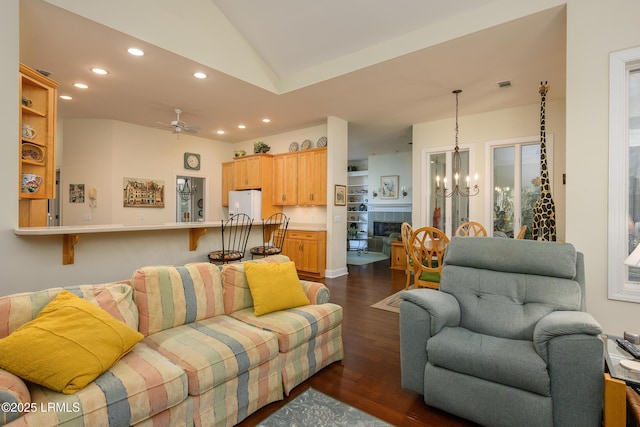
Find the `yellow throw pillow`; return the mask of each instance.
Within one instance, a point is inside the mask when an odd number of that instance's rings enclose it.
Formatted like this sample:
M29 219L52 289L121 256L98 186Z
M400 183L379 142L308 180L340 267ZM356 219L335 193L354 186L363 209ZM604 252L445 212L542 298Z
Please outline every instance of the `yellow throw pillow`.
M144 336L95 305L65 290L43 308L36 318L26 323L6 337L0 340L0 367L24 379L66 394L72 394L82 389L110 367L136 345Z
M261 264L248 262L244 263L247 280L250 289L254 304L254 313L257 316L280 310L297 307L311 304L305 293L298 277L294 261L289 262Z

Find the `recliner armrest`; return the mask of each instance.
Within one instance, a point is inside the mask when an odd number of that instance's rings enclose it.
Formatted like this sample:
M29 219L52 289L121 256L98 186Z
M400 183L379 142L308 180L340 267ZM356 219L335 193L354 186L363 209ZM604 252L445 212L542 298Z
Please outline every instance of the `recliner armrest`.
M435 290L429 289L413 289L415 290L404 291L399 294L403 300L411 302L427 311L431 318L429 336L435 335L445 326L459 326L460 322L460 307L458 302L453 295Z
M533 342L537 352L548 364L548 344L550 340L558 336L582 334L596 336L602 333L602 329L599 323L588 313L580 311L555 311L542 318L536 325L534 329Z

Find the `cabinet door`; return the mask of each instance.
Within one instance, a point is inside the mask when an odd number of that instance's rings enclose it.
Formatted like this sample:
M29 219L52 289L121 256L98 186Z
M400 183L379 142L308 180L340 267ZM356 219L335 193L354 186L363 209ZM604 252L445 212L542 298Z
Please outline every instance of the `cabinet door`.
M236 159L235 162L235 187L237 190L252 189L257 189L261 188L261 160L259 156L247 156L246 158Z
M221 180L222 188L222 206L229 206L229 191L235 190L235 162L231 161L222 163L222 182Z
M300 153L298 157L298 168L299 172L298 181L299 186L298 195L298 205L326 205L326 170L327 164L326 153L326 149L318 149Z
M272 201L274 205L297 205L298 201L297 192L298 186L297 182L298 178L298 154L287 154L285 155L274 156L273 189L273 199Z

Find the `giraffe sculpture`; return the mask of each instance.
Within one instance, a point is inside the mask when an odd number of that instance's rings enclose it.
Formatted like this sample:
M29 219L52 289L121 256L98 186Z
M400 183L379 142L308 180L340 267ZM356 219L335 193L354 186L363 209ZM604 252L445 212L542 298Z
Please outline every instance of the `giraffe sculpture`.
M545 111L546 95L549 89L549 86L546 81L541 83L539 90L541 97L540 122L540 166L541 188L540 196L533 206L533 221L532 234L534 240L556 241L556 230L555 205L551 193L547 162L546 143L545 116Z

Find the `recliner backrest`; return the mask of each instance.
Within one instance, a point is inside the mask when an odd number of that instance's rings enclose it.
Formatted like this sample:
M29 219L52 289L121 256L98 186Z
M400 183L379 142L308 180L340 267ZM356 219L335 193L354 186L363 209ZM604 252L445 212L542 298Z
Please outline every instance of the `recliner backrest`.
M542 317L556 310L584 310L583 283L578 282L584 278L582 258L571 244L564 243L492 238L469 238L453 237L447 248L440 286L440 290L453 295L459 301L461 312L461 326L474 332L511 339L532 340L535 325Z

